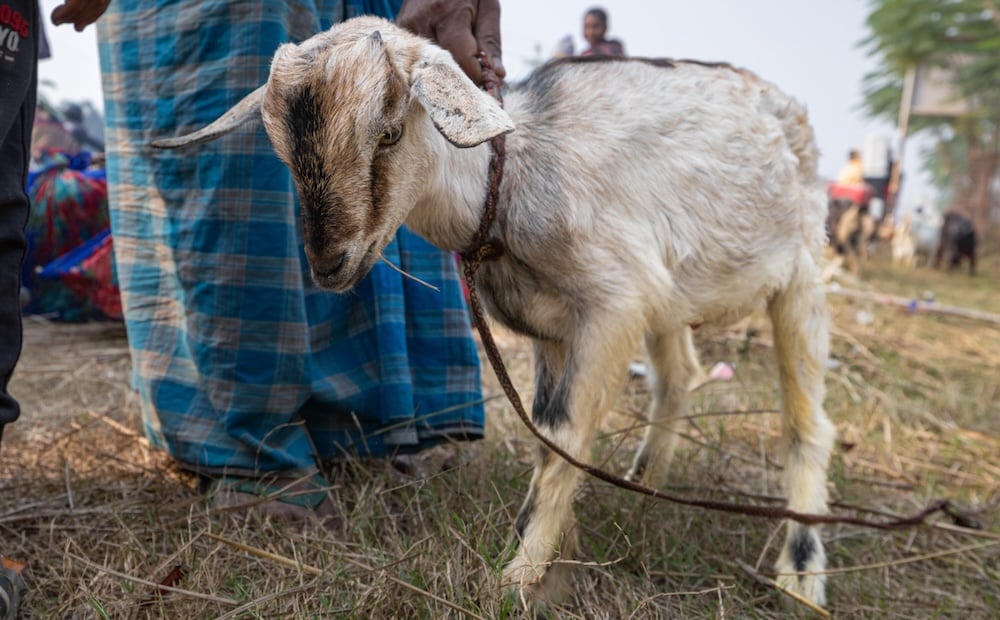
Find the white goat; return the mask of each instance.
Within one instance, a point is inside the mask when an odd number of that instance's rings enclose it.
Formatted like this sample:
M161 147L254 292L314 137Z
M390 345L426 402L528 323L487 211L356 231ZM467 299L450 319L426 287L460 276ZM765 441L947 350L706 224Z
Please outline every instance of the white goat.
M506 253L480 270L484 303L496 319L535 340L536 388L532 416L544 433L578 459L586 459L599 421L623 383L630 358L644 338L657 378L650 424L630 475L660 482L673 454L690 387L700 374L689 325L735 321L766 304L773 326L784 407L785 484L792 511L826 511L826 471L834 430L822 407L829 327L816 263L825 243L826 198L818 177L813 134L801 105L751 73L725 65L643 60L563 61L546 66L505 92L506 112L464 76L447 52L380 19L365 17L347 21L298 45L285 45L276 51L269 81L209 127L188 136L162 141L156 146L173 147L213 139L260 115L276 151L293 173L301 199L305 248L316 283L334 291L347 291L365 275L403 222L441 248L458 251L468 247L480 222L487 185L490 138L509 131L505 169L492 234L502 240ZM520 546L504 575L526 594L548 599L558 588L557 560L567 558L576 541L572 501L581 474L545 449L540 451L527 497L515 522ZM825 553L817 529L790 522L777 566L783 586L823 603Z
M914 268L916 264L916 244L912 227L912 214L906 213L903 217L900 222L895 225L891 242L891 249L892 263L904 269L909 270Z

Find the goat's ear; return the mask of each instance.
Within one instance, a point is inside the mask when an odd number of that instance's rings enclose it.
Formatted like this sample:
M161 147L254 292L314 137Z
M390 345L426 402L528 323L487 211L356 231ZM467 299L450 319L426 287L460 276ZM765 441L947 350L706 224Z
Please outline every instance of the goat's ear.
M435 126L446 139L456 146L464 148L475 146L514 129L514 123L496 100L480 89L453 63L435 62L418 66L413 73L412 93L425 108Z
M151 143L154 148L173 149L196 144L200 144L214 140L248 123L259 121L261 117L261 106L267 83L251 93L216 120L207 126L192 133L178 137L156 140Z

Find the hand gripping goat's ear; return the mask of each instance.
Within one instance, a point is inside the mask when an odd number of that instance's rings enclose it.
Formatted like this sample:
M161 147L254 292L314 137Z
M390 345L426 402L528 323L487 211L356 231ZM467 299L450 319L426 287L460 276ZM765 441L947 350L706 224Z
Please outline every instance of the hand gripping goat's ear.
M477 87L453 62L426 62L417 66L413 71L412 93L426 110L435 126L446 139L456 146L464 148L478 145L499 135L514 130L514 123L495 99Z
M173 149L196 144L200 144L214 140L248 123L259 121L261 117L261 105L267 84L255 90L216 120L207 126L192 133L177 137L156 140L151 143L154 148Z

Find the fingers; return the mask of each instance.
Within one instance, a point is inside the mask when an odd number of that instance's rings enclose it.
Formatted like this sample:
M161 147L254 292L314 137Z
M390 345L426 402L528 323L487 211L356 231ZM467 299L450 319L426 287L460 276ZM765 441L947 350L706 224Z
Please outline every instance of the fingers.
M432 17L436 15L435 10L428 8L429 2L417 0L405 0L396 16L396 24L416 34L429 39L433 38L434 32Z
M82 31L89 25L96 21L104 12L109 4L109 0L66 0L63 4L54 9L51 15L51 20L54 25L59 25L67 23L72 23L77 31Z
M475 15L474 10L470 7L464 7L458 10L443 15L435 24L433 38L441 47L449 51L461 68L476 84L482 84L482 71L478 58L479 46L473 31Z
M497 76L502 79L506 74L502 61L501 49L499 0L404 0L397 17L397 24L419 35L434 41L440 46L450 52L463 71L476 83L482 85L483 81L482 69L478 57L480 51L484 52Z
M503 79L507 74L502 62L500 27L500 9L499 0L479 0L474 30L479 49L485 52L491 66L498 78Z

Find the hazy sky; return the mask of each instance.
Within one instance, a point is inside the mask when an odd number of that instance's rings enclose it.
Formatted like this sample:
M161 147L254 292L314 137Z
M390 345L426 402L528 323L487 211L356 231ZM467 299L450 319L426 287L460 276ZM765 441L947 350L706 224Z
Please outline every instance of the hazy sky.
M751 69L806 104L821 149L820 172L824 177L836 177L849 149L861 147L867 135L883 135L896 142L894 123L870 121L859 110L862 76L875 65L856 44L864 36L868 2L863 0L613 0L593 3L570 0L501 0L504 59L511 79L523 78L530 70L529 59L549 56L562 36L573 35L578 52L583 46L581 34L583 13L594 4L604 7L610 15L609 36L622 39L629 55L723 61ZM94 26L79 34L66 25L58 28L46 24L54 56L40 64L40 77L56 85L40 87L55 102L90 99L102 108ZM918 168L919 139L909 139L906 146L904 169L907 176L902 198L903 205L925 200L928 185ZM49 13L61 0L41 0L44 14Z

